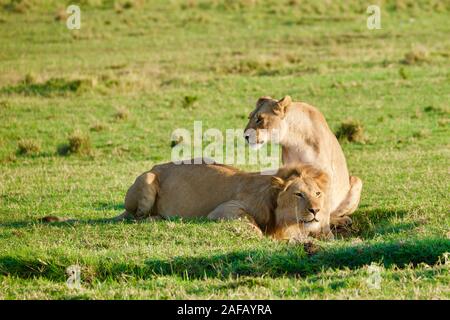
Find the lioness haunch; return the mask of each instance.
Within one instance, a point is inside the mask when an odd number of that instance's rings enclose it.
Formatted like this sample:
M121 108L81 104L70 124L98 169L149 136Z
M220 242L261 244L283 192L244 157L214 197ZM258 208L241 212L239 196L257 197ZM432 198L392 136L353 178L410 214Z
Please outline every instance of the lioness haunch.
M217 164L180 164L168 163L154 166L151 170L140 175L129 189L125 198L125 212L116 218L119 220L132 217L138 220L153 219L176 216L187 217L207 217L214 220L225 219L248 218L257 229L277 239L304 238L310 234L332 237L329 226L328 191L328 175L310 165L302 164L281 168L275 175L243 172L229 166Z

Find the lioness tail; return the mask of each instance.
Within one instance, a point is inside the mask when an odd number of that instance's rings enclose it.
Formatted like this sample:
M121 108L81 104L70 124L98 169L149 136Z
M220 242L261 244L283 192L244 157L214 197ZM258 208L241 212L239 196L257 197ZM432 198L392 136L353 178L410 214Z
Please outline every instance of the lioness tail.
M74 222L79 221L76 219L53 216L49 215L39 219L40 222L44 223L63 222ZM115 217L105 220L116 221L122 221L127 219L132 218L132 215L130 214L125 210L123 213Z

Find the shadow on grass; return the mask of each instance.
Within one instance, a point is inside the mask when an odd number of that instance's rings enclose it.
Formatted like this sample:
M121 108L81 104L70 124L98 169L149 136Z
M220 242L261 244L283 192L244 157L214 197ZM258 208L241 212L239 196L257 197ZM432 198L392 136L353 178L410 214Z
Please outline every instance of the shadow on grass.
M67 221L43 222L38 218L30 221L18 221L4 222L0 223L0 227L24 228L33 226L37 224L43 224L47 225L51 227L72 227L76 225L99 225L117 223L134 223L134 221L114 221L113 218L84 219L72 219Z
M348 247L330 248L319 252L315 255L308 257L303 250L294 249L289 247L277 252L251 251L242 251L225 254L220 254L207 257L176 257L170 261L158 260L147 260L146 265L151 273L159 275L175 275L183 276L187 274L191 278L213 277L224 278L235 275L258 276L266 275L271 277L297 275L306 276L315 274L326 268L339 269L345 268L356 269L373 262L380 263L387 267L395 265L401 268L410 264L416 265L420 263L435 264L443 253L450 251L450 240L436 238L434 239L419 240L404 242L389 242L357 245Z
M124 210L124 206L123 202L119 203L100 202L99 202L95 204L94 203L95 209L95 210L99 211L110 210L115 210L119 211L119 210L123 211Z
M382 264L386 267L395 266L402 268L410 264L415 265L422 263L433 265L437 263L444 253L450 251L450 240L442 238L429 238L425 239L413 239L406 241L394 241L353 245L344 247L330 247L312 256L308 256L300 246L287 246L278 251L264 250L249 250L195 257L181 256L168 259L149 259L142 263L134 263L127 260L116 262L106 259L99 258L84 265L82 259L77 258L78 263L87 268L88 274L84 277L102 281L115 278L122 279L124 275L144 279L159 276L175 276L201 279L205 277L225 279L238 275L245 276L267 276L271 277L292 276L307 276L314 275L325 269L357 269L374 262ZM36 277L43 277L60 281L66 279L65 268L76 262L64 256L54 256L46 258L11 256L0 257L0 274L23 278Z
M57 154L56 153L48 152L39 152L35 154L24 154L19 151L16 151L15 155L18 157L31 159L48 158L53 157Z
M112 217L108 218L82 219L84 218L77 219L76 218L65 221L42 221L42 218L38 218L27 221L19 221L1 222L0 227L25 228L33 226L37 224L41 224L53 227L63 228L68 227L73 228L74 226L91 225L96 225L117 224L124 223L128 224L145 223L164 223L165 221L169 221L181 223L181 222L186 225L205 225L207 224L218 223L205 217L197 218L185 219L178 217L167 218L163 220L159 221L148 221L144 220L138 221L131 219L118 221L114 220L115 216ZM66 215L58 215L58 217L66 217ZM52 215L47 217L53 217Z
M415 228L419 224L416 222L411 222L391 223L392 218L403 218L408 212L404 210L388 210L376 209L372 210L363 208L356 212L353 217L355 224L349 228L338 230L337 234L339 238L346 238L354 236L369 240L378 235L383 235L399 233L405 231ZM46 221L43 222L38 219L27 221L16 221L0 223L0 227L27 228L41 222L53 227L72 227L76 225L97 225L119 223L155 223L143 221L139 222L133 220L117 221L112 218L101 218L89 219L77 218L59 222L55 221L50 222ZM177 217L165 218L166 221L181 222L188 225L193 224L197 225L204 224L217 223L206 218L198 218L188 219ZM99 211L112 210L118 210L118 214L124 210L124 203L114 203L100 202L95 205L95 210ZM63 217L67 217L67 215L63 214L58 216Z
M365 239L371 239L378 235L396 234L405 231L413 229L419 225L419 223L415 221L399 222L394 222L393 220L405 218L408 214L408 211L404 210L390 210L375 208L377 209L371 209L364 207L362 207L356 211L352 217L354 223L348 230L344 230L339 233L342 237L355 236Z
M64 95L70 93L75 93L80 91L86 87L90 87L91 83L87 80L75 79L77 80L70 80L59 78L53 78L42 83L38 83L31 81L24 81L14 86L10 86L4 87L0 89L0 93L11 94L21 94L27 96L41 96L48 97L56 95Z
M402 218L408 214L408 211L400 209L401 210L395 210L380 208L370 208L369 210L368 206L361 205L359 209L354 213L358 215L358 216L365 217L369 220L379 222L383 222L391 219L395 217L396 218Z

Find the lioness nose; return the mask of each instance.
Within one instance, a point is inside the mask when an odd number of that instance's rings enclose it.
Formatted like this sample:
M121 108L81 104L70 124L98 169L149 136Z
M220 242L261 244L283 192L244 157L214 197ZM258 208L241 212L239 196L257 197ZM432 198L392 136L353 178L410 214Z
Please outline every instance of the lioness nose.
M308 211L313 214L315 215L321 210L318 208L309 208Z
M246 134L245 136L245 140L246 140L248 144L249 142L249 140L250 136Z

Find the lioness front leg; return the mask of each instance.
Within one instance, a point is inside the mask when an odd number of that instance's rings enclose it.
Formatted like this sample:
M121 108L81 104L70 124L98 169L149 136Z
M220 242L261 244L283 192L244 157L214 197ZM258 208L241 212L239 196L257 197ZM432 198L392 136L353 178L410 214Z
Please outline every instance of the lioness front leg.
M333 240L335 239L334 235L331 230L330 225L326 225L328 226L322 228L321 232L318 236L318 238L325 240Z
M246 212L240 202L232 200L227 202L223 203L217 207L211 212L208 214L207 218L213 220L232 220L239 219L243 218L247 220L250 226L260 235L262 235L262 232L253 217Z
M352 223L351 217L347 217L352 214L357 208L359 204L362 188L362 180L355 176L350 176L350 189L347 196L335 211L331 213L330 221L332 225L337 227L342 226L346 226Z

